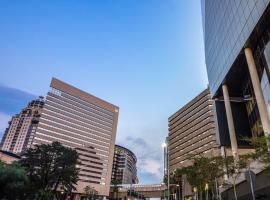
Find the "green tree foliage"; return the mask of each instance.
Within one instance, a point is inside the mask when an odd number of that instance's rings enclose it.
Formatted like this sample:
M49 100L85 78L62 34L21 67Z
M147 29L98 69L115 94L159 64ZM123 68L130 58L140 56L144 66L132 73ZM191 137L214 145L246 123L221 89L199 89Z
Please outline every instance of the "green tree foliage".
M177 169L172 176L172 182L176 184L177 184L177 180L179 181L181 176L185 176L190 185L194 188L197 188L199 195L200 193L199 198L202 199L203 197L203 193L205 189L205 187L207 184L212 192L213 192L215 187L215 180L220 177L224 175L225 171L224 170L224 161L222 157L207 157L202 155L198 155L196 156L190 156L191 165L180 169Z
M231 156L228 156L224 158L220 156L212 157L208 157L201 155L192 156L189 158L192 164L188 166L181 169L177 169L171 177L172 183L178 183L174 180L179 180L182 175L186 176L187 180L192 187L197 189L199 194L199 198L202 199L206 184L209 186L209 190L212 192L212 196L218 195L216 190L216 194L214 194L215 188L215 181L220 180L218 179L226 174L231 178L232 182L229 184L232 184L234 190L235 198L237 198L236 189L235 184L236 186L236 181L240 174L247 168L247 164L251 157L249 154L238 157L240 158L236 160Z
M248 154L250 155L250 156L253 160L257 160L262 163L264 164L264 168L268 170L270 170L270 136L266 135L265 136L255 137L254 137L250 139L245 139L248 140L254 147L256 152Z
M0 162L0 199L6 199L11 200L20 199L24 199L25 197L25 187L28 183L28 179L25 171L21 166L16 163L14 163L10 165Z
M31 194L38 192L39 197L43 196L47 197L52 193L57 199L57 190L61 189L67 192L72 192L70 191L75 190L75 186L78 180L78 176L79 170L76 166L78 163L79 154L76 151L70 148L65 147L58 142L54 142L51 144L45 144L37 145L33 148L27 150L23 153L22 158L19 162L25 169L29 178L30 183L29 188Z
M244 155L242 155L237 159L232 156L227 156L224 160L226 167L226 172L229 177L231 177L232 182L230 183L232 184L235 198L237 200L238 196L237 198L236 182L237 178L245 171L246 171L247 165L250 158L250 155L248 154Z

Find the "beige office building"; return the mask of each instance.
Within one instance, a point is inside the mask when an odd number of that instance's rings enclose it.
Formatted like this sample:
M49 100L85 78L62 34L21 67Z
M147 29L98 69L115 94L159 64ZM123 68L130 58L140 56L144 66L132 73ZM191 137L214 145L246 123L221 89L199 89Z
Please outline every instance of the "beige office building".
M0 147L1 150L17 154L19 154L26 149L30 147L33 141L33 140L42 110L44 103L44 101L42 97L38 99L34 100L29 103L27 107L23 109L20 113L13 116L9 123L9 125L4 134L1 142Z
M54 141L58 141L66 146L76 149L80 155L80 160L81 164L78 167L80 168L79 181L77 185L77 193L83 193L86 186L94 187L100 196L109 196L110 184L115 141L119 108L105 101L91 95L61 81L53 78L50 87L40 119L33 144L50 143Z
M186 166L190 163L188 159L190 155L200 154L205 153L208 155L215 155L220 153L216 140L215 122L214 117L213 106L213 102L210 95L209 89L206 89L175 113L169 118L169 168L171 172L179 168Z

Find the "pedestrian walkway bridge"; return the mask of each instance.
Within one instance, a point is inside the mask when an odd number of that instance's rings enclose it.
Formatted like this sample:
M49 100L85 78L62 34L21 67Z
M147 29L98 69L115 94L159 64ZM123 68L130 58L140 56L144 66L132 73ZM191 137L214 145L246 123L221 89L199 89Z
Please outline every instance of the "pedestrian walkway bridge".
M124 185L111 186L111 191L113 191L113 187L118 188L117 192L114 192L114 194L111 194L115 197L113 198L124 199L128 199L130 190L132 190L139 194L141 196L143 195L144 197L149 198L160 198L164 196L164 192L166 188L166 185L164 184L152 184L148 185L134 184L122 184Z

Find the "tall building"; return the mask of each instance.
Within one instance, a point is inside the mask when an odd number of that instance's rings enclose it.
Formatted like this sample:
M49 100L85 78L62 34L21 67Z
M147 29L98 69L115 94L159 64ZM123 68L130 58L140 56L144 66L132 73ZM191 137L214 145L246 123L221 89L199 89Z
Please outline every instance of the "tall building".
M112 174L111 182L113 183L122 184L136 184L138 183L137 170L136 165L137 159L134 153L128 149L119 145L115 145L114 156Z
M86 186L90 186L96 190L100 196L109 196L110 185L115 141L119 108L107 102L78 89L59 80L53 78L51 82L50 89L47 95L43 109L32 145L39 144L46 144L54 141L58 141L66 146L76 149L80 156L80 163L78 167L80 168L79 179L77 186L77 193L83 193Z
M241 149L249 147L241 139L242 136L251 137L270 134L270 122L269 118L270 102L270 61L270 0L233 0L229 1L201 0L202 9L206 65L210 88L216 112L218 140L221 146L227 146L231 148L232 155L237 159ZM257 174L254 184L256 196L262 195L269 199L269 192L270 182L261 178L265 177L258 166L260 166L255 164L254 170ZM251 199L248 188L250 183L244 182L244 177L237 179L238 195L239 199ZM225 199L234 199L232 189L223 193Z
M270 71L270 64L269 60L270 56L270 0L240 0L228 1L202 0L202 8L206 64L211 94L214 101L214 105L216 112L219 137L219 143L223 146L231 146L232 154L238 156L239 147L243 147L247 145L240 140L241 136L245 136L250 137L260 135L264 133L269 134L270 132L269 110L270 96L270 87L269 83Z
M169 169L169 174L173 173L175 170L183 168L188 166L192 164L190 158L193 155L215 156L219 156L221 152L220 147L217 142L217 137L216 132L214 112L213 105L213 101L210 94L209 88L207 88L181 108L168 119L169 134L166 140L166 145L164 151L164 160L164 164L165 174L167 174ZM179 182L179 192L176 192L177 197L181 196L192 195L192 189L185 177L183 176Z
M198 95L170 117L168 121L169 123L169 135L168 139L169 157L169 167L170 173L177 169L190 165L190 160L188 159L191 154L195 155L196 154L216 155L220 153L219 147L217 144L216 139L215 122L213 110L213 102L210 95L209 89L206 89Z
M20 113L13 116L10 122L9 121L9 126L6 130L3 137L0 145L1 149L2 150L18 154L25 150L25 149L30 147L33 141L38 124L42 109L44 105L44 101L42 97L39 98L39 99L31 101L26 108L23 109Z

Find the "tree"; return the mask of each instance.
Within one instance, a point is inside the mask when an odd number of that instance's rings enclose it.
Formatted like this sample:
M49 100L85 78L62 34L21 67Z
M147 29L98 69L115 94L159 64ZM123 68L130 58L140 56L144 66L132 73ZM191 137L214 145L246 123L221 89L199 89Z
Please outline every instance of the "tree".
M244 155L242 155L237 159L232 156L228 156L224 158L225 166L226 164L227 173L229 177L232 177L232 180L231 185L232 183L235 199L237 200L238 196L237 197L236 182L237 178L245 171L246 171L248 160L250 159L250 155L248 154Z
M218 156L219 157L207 157L203 155L198 155L194 156L190 156L189 159L190 160L192 164L189 166L179 169L177 169L173 175L173 177L171 180L177 183L177 180L179 180L181 176L185 175L189 184L197 190L199 194L199 198L202 199L206 186L210 186L209 187L212 193L212 196L214 196L215 186L215 182L218 178L223 176L225 172L224 173L223 166L224 166L223 162L224 162L222 157ZM218 192L219 191L216 191L216 196Z
M258 160L260 162L264 164L264 169L269 170L270 170L270 153L269 148L270 140L270 136L266 135L258 137L253 137L250 139L246 139L250 144L254 146L255 150L255 152L254 153L250 153L249 155L254 161Z
M69 192L76 189L75 186L78 180L78 176L79 170L76 166L78 163L79 154L76 151L70 148L65 147L58 142L54 142L51 144L45 144L37 145L33 148L28 149L22 154L22 158L19 162L25 169L29 178L30 184L30 188L32 188L32 193L37 193L41 198L42 194L47 194L44 196L49 196L48 193L52 193L58 199L57 190L61 187L64 191Z
M28 183L28 178L27 178L25 170L20 166L16 163L13 163L10 165L0 162L0 199L6 199L13 200L21 198L19 199L24 199L25 195L25 187Z

